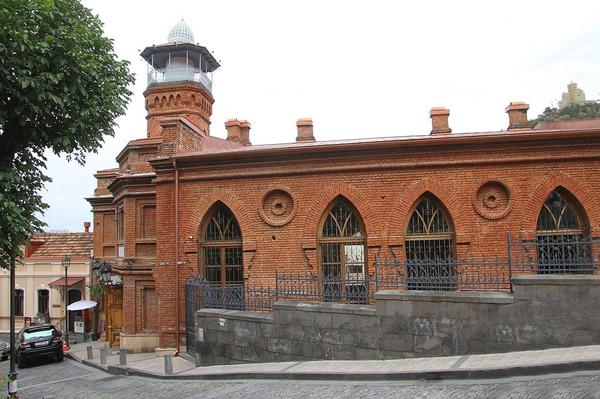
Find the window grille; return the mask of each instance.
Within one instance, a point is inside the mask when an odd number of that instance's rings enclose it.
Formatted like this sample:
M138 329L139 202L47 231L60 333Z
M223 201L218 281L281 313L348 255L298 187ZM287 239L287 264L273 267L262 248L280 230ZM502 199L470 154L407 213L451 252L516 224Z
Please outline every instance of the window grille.
M339 198L326 210L319 238L320 261L324 287L324 301L336 301L349 292L362 292L369 288L365 284L366 272L365 268L366 260L366 236L363 222L354 207L345 199Z
M446 215L441 206L432 198L425 196L417 205L411 215L409 220L405 242L407 273L407 289L442 290L452 289L454 285L454 233Z
M204 276L206 280L212 284L222 285L239 284L243 284L243 264L242 237L238 222L230 210L224 204L217 204L207 216L205 221L202 233L201 249L199 253L201 257L200 261L204 268Z
M577 212L581 208L565 193L555 190L548 196L541 209L538 217L536 230L538 267L538 273L542 274L565 273L577 273L586 272L587 266L591 264L589 259L591 255L589 245L585 240L586 233L584 229L586 224L582 215Z

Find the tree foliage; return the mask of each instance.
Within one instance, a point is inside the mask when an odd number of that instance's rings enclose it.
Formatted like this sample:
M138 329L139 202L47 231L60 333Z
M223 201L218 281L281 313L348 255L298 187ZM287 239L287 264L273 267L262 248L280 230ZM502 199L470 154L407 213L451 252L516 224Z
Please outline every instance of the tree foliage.
M537 118L530 121L533 126L542 121L558 121L567 120L600 118L600 103L590 101L582 104L573 104L560 109L558 108L546 107L542 114L538 115Z
M97 151L106 135L114 136L115 118L124 114L131 94L128 87L134 80L126 61L118 60L114 52L112 39L104 38L101 21L76 0L2 0L0 6L0 267L7 267L10 256L20 255L18 247L44 225L38 217L48 206L42 202L40 191L49 179L45 174L45 151L50 150L58 155L65 155L83 164L87 153Z

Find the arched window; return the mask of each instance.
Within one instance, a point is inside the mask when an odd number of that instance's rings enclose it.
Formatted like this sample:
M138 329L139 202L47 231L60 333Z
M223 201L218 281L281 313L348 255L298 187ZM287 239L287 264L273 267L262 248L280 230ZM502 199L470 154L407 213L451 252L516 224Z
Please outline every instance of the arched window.
M448 214L438 201L431 196L427 195L420 199L413 211L408 222L405 244L405 249L407 269L407 288L412 289L435 290L447 290L455 287L453 262L454 258L454 233Z
M345 198L339 197L325 211L322 221L319 238L320 266L325 283L324 288L324 294L325 300L335 301L346 297L349 302L366 302L365 268L366 260L366 234L364 224L355 208Z
M212 284L220 285L243 284L243 266L242 237L238 222L233 214L228 207L221 203L217 203L208 213L201 227L200 236L200 241L199 262L203 269L204 278Z
M590 252L589 243L584 243L587 232L587 223L583 209L572 195L565 191L559 189L552 192L546 199L538 216L536 229L538 264L538 273L546 274L551 273L586 272L590 264Z

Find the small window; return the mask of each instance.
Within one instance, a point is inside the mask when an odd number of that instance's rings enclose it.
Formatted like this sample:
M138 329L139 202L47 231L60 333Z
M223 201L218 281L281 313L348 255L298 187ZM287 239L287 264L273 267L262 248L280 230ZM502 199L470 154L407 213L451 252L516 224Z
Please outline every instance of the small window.
M15 315L18 316L23 316L24 314L24 291L21 289L16 289L15 292Z
M120 207L122 208L118 208L117 213L117 238L120 243L124 240L124 208Z
M38 313L43 315L47 313L49 313L49 291L46 289L41 289L37 291L37 295Z

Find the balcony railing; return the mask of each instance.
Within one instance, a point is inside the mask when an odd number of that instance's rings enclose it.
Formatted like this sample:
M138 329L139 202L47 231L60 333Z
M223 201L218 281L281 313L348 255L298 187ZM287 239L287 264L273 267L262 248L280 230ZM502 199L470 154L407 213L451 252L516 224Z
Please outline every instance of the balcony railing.
M179 82L183 82L187 81L200 83L208 90L212 93L212 82L209 76L200 69L189 66L183 66L179 67L169 67L160 69L156 68L151 68L148 72L148 85L159 83Z

